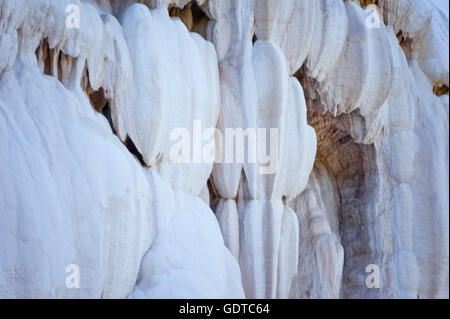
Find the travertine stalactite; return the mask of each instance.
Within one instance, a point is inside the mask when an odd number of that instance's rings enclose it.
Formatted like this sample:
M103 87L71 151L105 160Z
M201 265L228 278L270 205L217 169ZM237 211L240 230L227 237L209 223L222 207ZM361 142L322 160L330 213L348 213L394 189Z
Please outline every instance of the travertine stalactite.
M224 298L449 298L449 143L449 62L448 2L444 0L381 0L377 1L309 0L0 0L0 255L0 297L37 297ZM277 151L276 160L266 164L260 157L250 161L253 145L244 142L244 162L223 162L227 157L223 136L197 137L196 122L202 130L210 128L242 130L266 129L264 139L272 142L263 155ZM80 267L80 289L67 289L65 269L70 263ZM365 285L368 264L380 268L380 288L369 288ZM173 144L182 131L190 137L187 158L174 151ZM221 162L204 161L197 151L205 149L219 154ZM66 22L74 7L79 11L80 25L70 28ZM277 129L273 141L269 129ZM230 151L240 153L236 143Z
M306 106L301 87L295 78L289 77L287 65L282 51L269 41L257 41L252 45L253 28L252 1L230 1L225 5L219 1L209 1L207 7L207 12L211 12L212 19L209 32L218 52L222 92L222 115L218 128L279 128L279 135L276 140L279 154L276 173L270 174L260 174L262 163L226 164L216 164L213 173L213 182L221 197L220 201L227 201L227 205L219 203L216 210L229 242L235 243L239 235L239 259L246 297L273 298L280 296L287 297L291 280L296 271L297 260L296 255L298 236L297 224L292 222L294 212L283 204L282 199L292 197L301 192L306 184L308 174L311 169L315 153L315 133L306 123ZM241 180L238 211L227 197L235 198ZM230 220L237 220L239 214L239 229L230 229ZM297 170L300 174L294 177L288 172ZM300 142L295 145L291 145L292 138ZM295 254L287 254L293 250Z
M300 246L297 277L293 281L290 293L290 298L338 298L340 294L342 271L344 259L343 249L339 233L339 209L340 201L337 183L329 173L325 165L317 161L309 180L307 188L289 204L295 209L299 222Z

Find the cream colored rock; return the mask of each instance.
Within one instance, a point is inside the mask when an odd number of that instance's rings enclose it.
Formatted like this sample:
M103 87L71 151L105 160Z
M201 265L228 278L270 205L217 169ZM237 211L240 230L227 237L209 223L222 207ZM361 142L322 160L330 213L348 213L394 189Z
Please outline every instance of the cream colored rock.
M133 63L133 83L140 83L129 90L129 103L124 105L113 114L117 131L123 141L127 135L132 139L147 165L156 167L160 175L169 182L175 190L182 190L189 194L198 195L211 172L212 164L203 162L201 157L203 153L197 154L195 148L190 151L196 141L194 133L194 121L199 121L201 131L216 126L219 113L219 81L216 55L213 46L195 33L189 33L180 20L170 18L166 9L149 10L145 6L136 4L129 7L124 13L121 21ZM188 156L179 163L174 157L174 148L180 137L179 132L188 134L189 142ZM199 161L194 156L200 156ZM179 88L173 91L172 87Z
M239 252L240 248L239 239L239 218L235 200L229 199L218 199L214 209L217 218L223 235L225 244L231 252L238 262L239 260Z
M0 297L51 298L80 297L187 298L449 298L449 197L448 0L386 0L382 1L302 0L0 0L0 181ZM220 150L221 139L198 140L198 122L201 134L206 128L266 129L266 141L271 141L269 129L276 129L275 147L254 162L205 162L197 149ZM80 265L80 289L67 289L64 270L68 264ZM172 147L182 140L181 130L190 141L188 157L179 157ZM80 15L80 26L66 24L78 8ZM247 144L241 152L250 156L252 148ZM380 270L372 274L373 283L367 269Z

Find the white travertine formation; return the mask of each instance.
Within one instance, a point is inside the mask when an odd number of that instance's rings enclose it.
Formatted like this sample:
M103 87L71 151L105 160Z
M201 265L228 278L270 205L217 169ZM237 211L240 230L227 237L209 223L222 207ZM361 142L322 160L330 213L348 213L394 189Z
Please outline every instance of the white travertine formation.
M204 129L216 126L219 110L219 88L217 60L214 47L195 33L189 33L186 28L179 19L171 19L165 9L148 10L147 6L136 4L129 7L122 15L121 22L133 65L133 83L142 83L129 89L129 99L114 112L115 126L121 139L125 140L127 135L132 139L147 165L156 167L161 176L169 181L175 190L182 190L189 194L198 195L205 184L212 170L212 163L207 164L193 163L186 164L172 163L170 156L173 144L171 134L174 129L186 129L194 139L193 129L194 120L200 121ZM175 90L170 88L180 88Z
M0 289L0 298L389 298L449 298L449 61L449 24L447 0L387 0L381 1L301 0L0 0ZM222 147L221 162L206 162L202 150L217 151L224 141L197 135L210 128L241 130L266 129L265 146L257 143L256 162L249 161L252 145L245 143L245 161L226 163ZM179 164L175 160L174 144L183 140L182 132L188 136L188 153ZM79 289L69 289L68 275L66 267L73 263L79 268ZM366 269L380 269L376 288L368 287ZM67 26L78 10L78 26ZM267 164L263 159L276 151L276 156ZM269 129L277 132L273 140ZM231 151L239 152L235 143Z
M298 220L303 222L299 224L300 229L299 258L298 262L299 267L290 292L290 297L297 298L338 298L340 294L343 262L344 258L339 231L338 209L339 205L339 193L335 186L336 182L328 174L326 167L322 164L317 163L312 172L307 186L304 192L290 203L297 213Z
M64 9L69 2L41 0L31 3L24 1L1 1L0 6L2 13L0 21L2 50L0 62L0 95L2 143L1 153L1 219L0 298L65 298L69 297L120 298L135 294L134 288L145 252L152 247L159 247L160 238L152 245L153 239L169 235L162 245L180 249L179 253L171 249L168 253L176 259L167 263L162 252L149 269L141 270L157 287L160 282L153 280L161 267L170 274L179 269L182 261L184 269L177 292L154 290L153 284L145 286L152 297L208 297L206 290L199 294L203 287L223 287L208 296L223 297L243 297L238 265L224 245L218 224L211 211L195 195L189 202L181 190L175 195L170 184L175 181L163 169L161 179L155 169L143 168L113 133L105 118L95 111L85 93L102 88L106 102L110 103L116 128L120 133L119 112L132 107L126 99L134 82L132 64L121 26L113 16L98 11L91 5L80 3L82 21L80 29L66 29ZM194 74L200 82L194 89L204 107L191 114L214 126L217 116L217 69L213 47L197 35L192 38L178 23L180 37L202 52L208 52L212 60L208 73ZM197 176L180 185L182 190L197 195L205 184L213 165L197 164L210 167L202 168L203 180ZM76 264L80 276L79 289L70 289L67 279L66 266ZM167 97L171 89L169 82L160 81L158 87L149 88ZM202 279L197 289L183 279L187 276ZM170 237L170 233L182 235L184 248ZM178 85L194 80L193 69L185 81L178 77ZM205 59L198 53L197 66L202 66ZM186 218L191 224L190 232L186 232ZM162 285L170 285L171 281L163 280ZM152 105L145 104L150 114ZM195 233L197 237L190 238L190 233ZM163 16L163 22L171 23Z
M20 56L11 70L3 73L0 82L2 99L0 103L2 140L1 157L1 207L0 240L2 248L0 255L0 295L4 298L23 298L32 297L51 298L74 297L113 298L124 297L134 286L141 259L151 243L156 231L155 217L162 207L156 204L159 186L157 180L152 188L148 183L141 168L124 147L112 134L107 121L90 107L87 98L81 90L69 91L53 78L40 73L34 55L26 54ZM80 289L67 289L65 284L66 268L71 263L80 267Z

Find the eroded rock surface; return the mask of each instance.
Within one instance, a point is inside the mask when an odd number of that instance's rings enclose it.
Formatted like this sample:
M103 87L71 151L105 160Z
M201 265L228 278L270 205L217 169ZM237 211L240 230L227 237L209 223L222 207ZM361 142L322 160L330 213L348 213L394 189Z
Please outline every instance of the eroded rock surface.
M381 1L305 0L0 0L0 298L363 298L449 298L449 98L449 24L447 0L385 0ZM201 129L240 130L247 132L243 161L224 161L228 152L239 152L237 144L224 151L225 137L212 134L198 136L197 123ZM270 148L254 148L263 155L252 162L251 130L265 129ZM66 268L70 265L79 267L79 289L68 289ZM379 269L378 287L367 287L367 269ZM179 146L189 136L187 156ZM215 162L203 160L210 153L217 154ZM264 162L269 154L276 154L272 162Z

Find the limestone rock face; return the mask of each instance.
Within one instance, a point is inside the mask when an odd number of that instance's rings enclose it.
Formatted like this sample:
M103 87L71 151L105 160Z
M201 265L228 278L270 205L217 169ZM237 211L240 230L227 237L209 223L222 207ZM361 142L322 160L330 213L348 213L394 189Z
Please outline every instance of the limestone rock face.
M449 298L449 25L447 0L385 0L381 1L305 0L0 0L0 298Z

